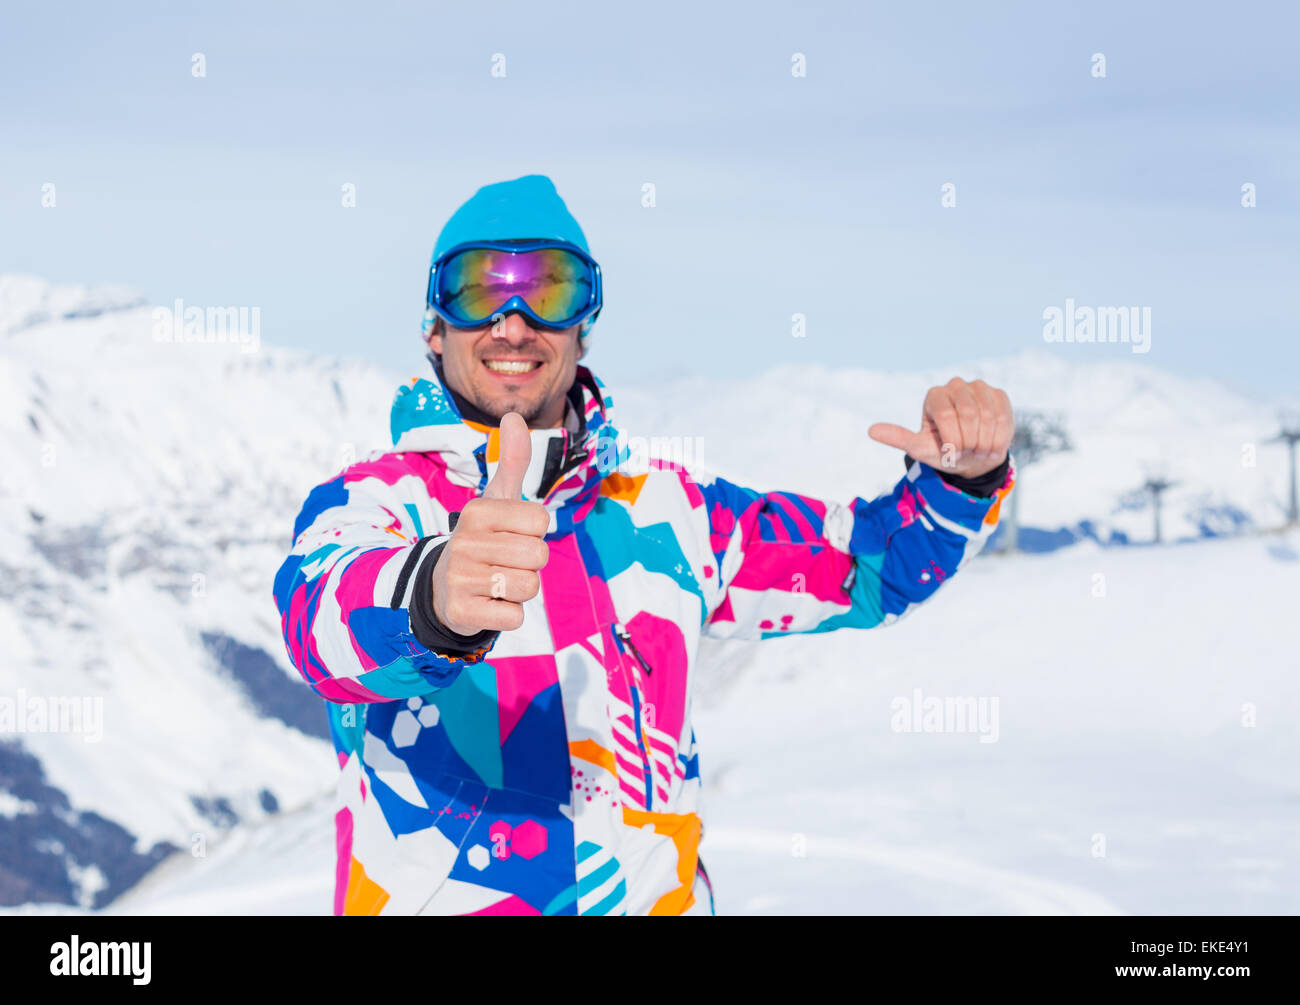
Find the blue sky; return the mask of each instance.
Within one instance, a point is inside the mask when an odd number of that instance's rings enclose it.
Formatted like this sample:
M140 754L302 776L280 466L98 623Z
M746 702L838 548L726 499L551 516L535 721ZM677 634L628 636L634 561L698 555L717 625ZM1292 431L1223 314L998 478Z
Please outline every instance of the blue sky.
M550 174L583 226L606 275L606 303L588 361L611 383L690 373L751 373L786 361L912 369L1044 347L1042 311L1055 304L1151 307L1151 353L1137 356L1125 345L1051 346L1071 359L1115 358L1224 380L1249 391L1279 397L1300 391L1300 255L1298 7L1293 3L865 4L470 4L80 4L6 4L0 17L0 268L66 281L128 283L162 303L260 306L263 339L422 372L418 334L429 251L443 220L481 184L534 172ZM1256 185L1257 207L1241 207L1241 185ZM357 207L341 207L342 184L356 185ZM791 337L792 314L806 315L807 337ZM807 77L791 76L793 53L806 55ZM43 184L55 184L57 206L41 207ZM940 206L943 184L955 185L957 206ZM1106 78L1091 76L1095 52L1106 55ZM206 77L192 76L192 53L204 54ZM644 183L655 184L656 206L641 206ZM493 54L505 54L505 77L491 75Z

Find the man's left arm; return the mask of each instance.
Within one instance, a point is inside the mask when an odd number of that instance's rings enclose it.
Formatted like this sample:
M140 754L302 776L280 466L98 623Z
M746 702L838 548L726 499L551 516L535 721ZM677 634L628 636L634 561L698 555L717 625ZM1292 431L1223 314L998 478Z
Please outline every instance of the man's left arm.
M1014 470L1007 448L1013 432L1009 400L997 389L973 386L956 380L927 394L920 433L878 423L870 429L871 437L906 451L906 473L890 493L871 500L858 497L845 506L789 492L760 493L720 478L698 482L708 520L711 545L719 572L703 633L714 638L759 638L848 627L868 628L894 622L925 601L985 544L996 528L1001 502L1014 486Z

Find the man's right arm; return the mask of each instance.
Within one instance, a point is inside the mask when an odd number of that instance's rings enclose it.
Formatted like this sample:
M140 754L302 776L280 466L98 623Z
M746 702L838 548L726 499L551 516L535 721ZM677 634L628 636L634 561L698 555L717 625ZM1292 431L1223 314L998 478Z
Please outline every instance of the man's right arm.
M469 489L444 483L445 499L432 499L427 484L438 477L427 457L419 453L390 455L356 465L312 491L296 521L294 547L277 575L274 590L289 657L306 681L325 699L340 703L391 701L424 695L453 683L465 666L482 661L503 631L518 629L524 620L523 604L537 596L549 549L544 540L551 518L542 504L521 500L521 485L532 451L527 427L521 416L511 413L501 419L500 459L495 475L478 497ZM440 520L437 533L425 535L420 514Z
M415 603L417 589L428 589L436 559L450 537L445 506L429 497L426 480L413 468L402 470L398 455L386 455L376 461L360 462L312 491L297 518L293 548L276 575L274 591L289 658L309 685L325 699L342 704L392 701L423 695L453 683L464 667L483 660L497 638L492 632L472 646L430 645L441 640L467 642L463 637L432 634L436 621L421 621L421 613L432 614L432 604ZM439 528L419 526L421 513L424 520L443 515ZM464 489L465 500L451 501L463 505L473 494ZM421 460L420 455L404 455L409 462Z

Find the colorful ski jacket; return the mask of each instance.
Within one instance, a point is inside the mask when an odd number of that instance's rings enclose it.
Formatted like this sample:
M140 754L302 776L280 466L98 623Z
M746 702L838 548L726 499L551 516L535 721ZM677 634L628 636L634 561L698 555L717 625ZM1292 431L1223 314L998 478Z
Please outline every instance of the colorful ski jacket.
M1014 474L988 499L951 487L930 467L913 461L889 495L839 504L784 491L760 492L669 460L651 460L646 471L629 471L627 441L612 424L612 397L587 368L579 366L566 427L532 430L533 452L524 494L550 510L549 558L520 630L501 633L475 652L440 653L424 648L413 632L409 609L422 564L449 535L450 517L484 489L497 467L498 430L463 418L441 380L418 379L399 389L391 414L393 448L360 461L312 491L297 518L291 552L277 574L274 590L289 656L305 680L327 703L340 771L335 914L712 914L712 894L699 862L701 778L691 711L701 637L752 639L890 624L926 600L990 537Z

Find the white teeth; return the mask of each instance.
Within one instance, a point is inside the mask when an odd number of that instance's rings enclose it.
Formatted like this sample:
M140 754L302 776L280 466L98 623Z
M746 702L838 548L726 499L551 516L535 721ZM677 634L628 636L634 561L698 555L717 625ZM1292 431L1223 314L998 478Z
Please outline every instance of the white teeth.
M525 373L530 371L540 364L533 361L485 360L486 367L497 372L508 373Z

